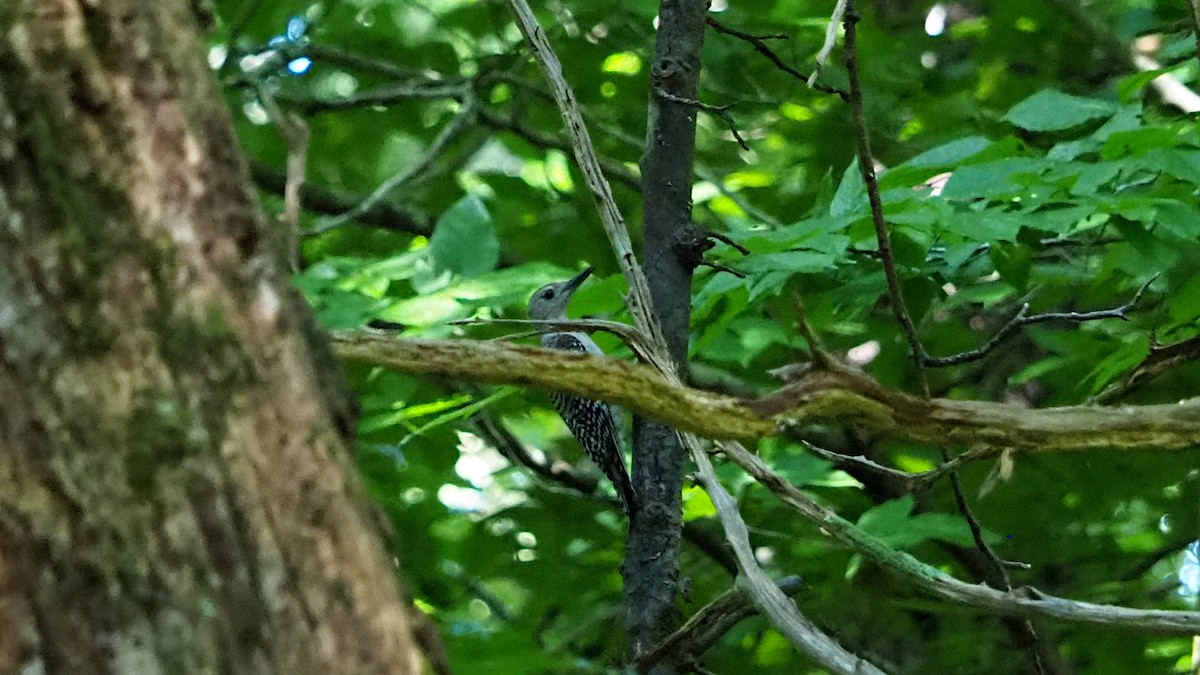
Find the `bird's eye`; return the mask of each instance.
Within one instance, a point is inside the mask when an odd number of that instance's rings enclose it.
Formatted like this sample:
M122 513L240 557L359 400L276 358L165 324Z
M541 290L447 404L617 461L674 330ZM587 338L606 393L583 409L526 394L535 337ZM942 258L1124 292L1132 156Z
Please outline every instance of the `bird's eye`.
M542 298L548 300L554 297L554 291L551 289L547 289L541 294Z

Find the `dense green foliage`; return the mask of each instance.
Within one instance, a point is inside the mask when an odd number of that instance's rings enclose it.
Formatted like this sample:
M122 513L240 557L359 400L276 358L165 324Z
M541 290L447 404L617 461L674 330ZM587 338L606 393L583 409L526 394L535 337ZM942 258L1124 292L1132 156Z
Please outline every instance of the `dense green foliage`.
M950 3L944 32L927 34L930 4L890 0L864 4L859 37L867 116L903 288L923 342L934 357L977 348L1027 302L1031 313L1117 308L1157 274L1128 321L1050 322L1023 329L981 361L930 372L934 395L1050 406L1087 402L1142 361L1152 345L1192 339L1200 321L1200 135L1192 118L1160 100L1148 81L1164 71L1190 86L1198 73L1186 2L1120 0L1089 7L1086 27L1068 9L1074 0ZM502 328L447 326L466 317L522 317L529 292L588 263L601 271L577 296L573 313L624 320L622 282L537 70L527 59L504 1L412 0L294 3L273 2L217 2L222 21L211 38L238 127L248 156L283 171L287 148L259 100L258 83L285 109L303 111L311 132L306 181L357 203L396 173L420 164L422 170L384 199L413 218L407 227L353 222L329 229L328 214L304 212L303 260L297 281L331 329L387 324L403 335L492 337ZM548 465L561 458L596 476L541 394L404 377L358 366L349 373L362 398L360 469L398 531L396 555L419 606L436 619L458 672L601 672L619 660L624 524L615 505L511 464L472 415L498 422ZM725 105L750 150L742 150L722 119L700 112L694 218L751 250L748 256L720 243L709 258L745 276L701 268L694 287L692 355L698 377L741 392L771 389L770 369L799 359L808 347L794 328L793 288L803 296L812 323L833 351L859 359L884 384L915 392L914 365L889 305L846 104L776 68L742 39L708 32L701 99ZM1146 608L1187 608L1177 577L1187 543L1196 537L1200 478L1194 454L1018 455L1011 469L975 462L961 472L967 496L1000 557L1029 564L1013 580L1076 599ZM723 467L769 574L803 576L798 607L849 648L896 672L1019 672L1027 668L1020 632L985 612L926 599L829 540L731 466ZM641 197L633 187L642 142L656 3L624 0L615 3L555 2L539 11L604 157L612 161L615 196L637 238ZM945 480L913 496L814 458L794 438L761 442L758 452L782 474L869 531L969 582L982 580L966 559L973 541ZM1079 673L1165 672L1188 665L1191 640L1041 622L1038 636ZM766 43L799 71L810 72L833 2L736 3L713 17L738 30L791 36ZM796 673L812 667L759 617L738 624L704 659L712 672ZM914 472L939 463L938 448L908 446L828 427L804 432L813 442ZM691 581L686 615L731 586L731 575L700 549L685 544L682 575ZM1169 402L1197 394L1198 367L1192 362L1119 399L1124 403ZM243 58L284 33L292 16L304 19L278 47L313 58L310 71L293 76L278 59L245 74ZM1157 35L1163 70L1139 74L1129 62L1128 47L1138 35ZM717 533L707 496L694 487L685 494L685 519ZM843 89L847 77L836 50L820 81ZM279 192L268 190L268 209L282 211ZM628 357L627 349L600 336L609 352Z

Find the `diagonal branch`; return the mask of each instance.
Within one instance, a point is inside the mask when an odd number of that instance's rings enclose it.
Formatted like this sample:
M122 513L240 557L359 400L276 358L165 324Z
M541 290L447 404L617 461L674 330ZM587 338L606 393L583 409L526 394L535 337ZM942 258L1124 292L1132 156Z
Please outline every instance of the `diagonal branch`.
M522 466L543 479L553 484L589 497L594 497L598 482L595 478L578 472L566 462L559 460L548 462L536 460L526 447L501 420L485 410L475 415L472 419L477 431L493 446L512 463ZM684 524L682 535L685 539L731 575L737 575L736 564L718 533L699 521L690 521ZM610 500L613 507L619 508L616 498Z
M1048 595L1030 587L1001 591L985 585L966 583L901 551L897 551L810 498L799 489L770 470L762 461L737 443L719 443L718 447L731 460L792 508L837 540L861 552L884 569L909 581L916 587L934 596L979 610L988 610L1002 615L1027 618L1044 617L1079 623L1168 635L1190 635L1200 632L1200 612L1188 611L1146 610L1084 602Z
M848 9L850 4L849 0L837 0L829 22L827 26L825 38L822 47L815 59L816 64L813 72L807 79L808 85L814 87L821 70L824 66L836 43L838 27L842 22L844 15L853 9Z
M1200 359L1200 334L1191 338L1167 345L1158 344L1152 339L1149 354L1130 372L1119 381L1109 385L1089 403L1107 403L1161 374L1191 361Z
M766 44L766 39L787 39L787 34L769 35L755 35L731 28L721 23L709 15L706 20L708 25L718 32L740 39L748 43L759 53L768 59L782 71L802 81L807 80L807 76L789 65Z
M661 88L655 88L654 93L665 100L689 106L709 113L721 119L726 125L735 139L744 150L750 151L751 149L739 132L736 123L728 112L733 104L716 105L704 103L698 100L681 97L671 93Z
M572 151L570 143L557 136L547 135L529 127L514 117L505 116L482 107L479 111L480 121L485 125L494 129L506 131L535 147L542 148L551 148L566 152ZM601 169L605 175L635 191L641 192L642 188L640 176L621 162L608 157L598 157Z
M359 215L359 222L377 228L427 237L433 229L428 215L411 212L386 201L374 203L367 211ZM302 207L315 213L334 215L353 208L364 200L366 196L346 194L306 182L298 188ZM260 189L283 197L287 189L287 178L286 174L260 161L251 159L249 165L252 180Z
M739 571L735 584L788 640L793 645L833 672L851 674L883 674L876 666L846 650L800 613L794 603L775 585L758 565L751 547L747 528L739 513L734 499L721 485L707 454L693 435L680 434L698 468L700 480L712 501L738 563Z
M734 587L694 613L683 625L648 653L637 659L638 666L644 667L667 661L686 663L700 656L738 623L756 612L743 590ZM775 583L784 595L791 596L803 588L803 582L799 576L788 576L780 579Z

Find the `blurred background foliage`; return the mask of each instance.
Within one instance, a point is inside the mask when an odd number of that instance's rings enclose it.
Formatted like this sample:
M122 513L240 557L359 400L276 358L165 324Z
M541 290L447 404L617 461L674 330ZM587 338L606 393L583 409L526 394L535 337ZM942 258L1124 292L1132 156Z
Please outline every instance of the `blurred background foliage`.
M877 0L861 3L860 45L868 122L905 293L922 338L935 357L978 347L1027 302L1034 313L1119 307L1157 274L1129 321L1041 324L1021 331L981 361L932 372L934 395L1046 406L1085 403L1139 364L1151 347L1195 338L1200 314L1200 139L1193 116L1162 98L1150 80L1166 73L1185 86L1197 86L1196 45L1184 0L1022 0L947 2ZM561 130L561 120L502 0L357 0L333 2L219 0L209 51L268 211L280 215L288 149L270 105L301 115L309 130L298 284L329 328L384 327L406 336L491 338L513 329L447 325L466 317L521 317L530 291L591 263L599 273L577 296L573 314L624 320L623 284ZM456 672L606 672L619 662L624 524L611 496L540 393L401 376L358 365L348 373L363 402L358 465L397 532L395 552L416 602L440 627ZM697 384L748 396L776 386L767 371L803 357L789 290L802 294L812 322L831 348L889 386L916 391L906 345L888 306L846 104L775 66L743 39L710 30L705 40L701 99L724 106L750 149L743 149L722 119L700 112L694 193L695 221L750 250L718 244L709 259L742 275L701 267L694 286L691 355ZM1197 454L1018 455L1012 468L972 464L961 472L968 497L1000 557L1029 564L1014 579L1069 598L1150 608L1193 607L1197 591ZM924 598L827 538L734 469L724 466L769 574L803 576L799 608L846 646L897 673L1007 673L1031 669L1022 631L992 615ZM656 4L643 0L598 3L552 0L538 10L588 120L636 244L640 222L637 164L643 143ZM781 473L868 530L965 580L982 580L968 530L944 481L914 495L811 456L799 438L915 472L936 466L939 450L867 437L851 429L821 428L761 443L757 451ZM1128 673L1187 670L1192 641L1062 624L1037 625L1061 672ZM710 16L723 26L760 36L783 61L807 76L822 41L833 2L713 0ZM689 531L682 564L687 615L732 585L709 501L691 488L684 498ZM751 618L726 635L703 659L712 673L817 672L761 619ZM1120 397L1120 403L1168 402L1198 394L1194 361ZM837 50L818 81L843 89L847 79ZM389 182L394 187L351 217L340 217ZM600 338L611 354L630 356L617 342Z

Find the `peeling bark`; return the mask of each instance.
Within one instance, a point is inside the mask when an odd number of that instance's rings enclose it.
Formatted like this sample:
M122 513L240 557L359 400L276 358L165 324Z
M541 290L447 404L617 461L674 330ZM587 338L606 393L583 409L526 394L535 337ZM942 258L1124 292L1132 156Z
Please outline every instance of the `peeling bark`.
M353 410L302 302L287 286L282 251L265 226L186 2L20 0L0 8L0 434L0 672L239 672L420 673L420 657L412 642L408 611L347 452Z

